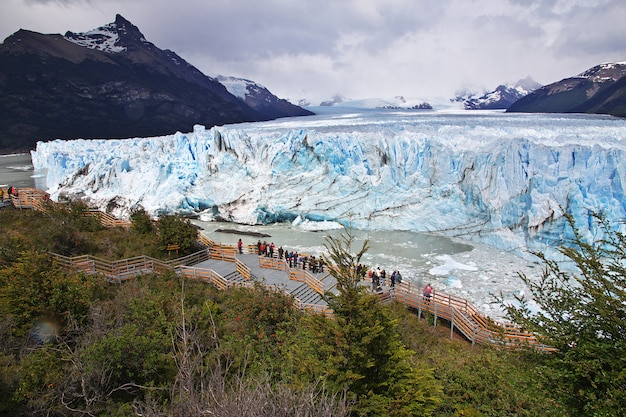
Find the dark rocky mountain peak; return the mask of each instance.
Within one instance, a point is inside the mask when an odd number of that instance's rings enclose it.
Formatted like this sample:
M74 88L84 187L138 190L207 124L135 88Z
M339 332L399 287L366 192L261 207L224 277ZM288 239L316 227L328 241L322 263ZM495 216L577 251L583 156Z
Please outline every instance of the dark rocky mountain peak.
M216 80L223 84L230 93L244 101L248 105L257 111L272 118L290 116L297 116L314 114L297 106L284 99L280 99L270 92L267 88L260 84L247 79L230 76L220 76L216 76Z
M155 46L152 43L148 42L138 28L118 13L114 22L85 33L76 33L69 31L65 33L64 37L68 40L81 46L109 53L118 53L126 51L130 47L136 46L138 44L149 49Z
M586 78L594 82L600 83L607 82L613 82L618 80L626 75L626 62L620 62L618 63L606 63L595 66L578 75L581 77Z
M616 63L606 63L595 66L579 74L545 86L522 98L509 107L507 111L512 112L551 113L583 113L606 114L621 117L626 117L626 61Z
M277 99L266 89L250 89L249 97L243 100L230 93L225 86L203 73L172 51L160 49L146 39L136 26L118 14L114 22L84 33L45 34L24 30L20 30L7 38L0 46L0 151L32 149L37 142L55 139L126 138L167 135L180 131L192 131L194 123L209 126L233 123L268 120L280 117L307 115L311 112ZM253 97L256 93L265 99L263 106L256 104Z

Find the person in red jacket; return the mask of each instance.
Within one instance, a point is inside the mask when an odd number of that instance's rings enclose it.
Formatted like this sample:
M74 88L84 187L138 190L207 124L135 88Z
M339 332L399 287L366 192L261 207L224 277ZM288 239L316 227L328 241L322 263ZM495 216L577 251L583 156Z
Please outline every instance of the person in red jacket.
M423 291L423 295L426 301L429 302L430 302L432 296L433 290L432 286L429 282L424 288Z

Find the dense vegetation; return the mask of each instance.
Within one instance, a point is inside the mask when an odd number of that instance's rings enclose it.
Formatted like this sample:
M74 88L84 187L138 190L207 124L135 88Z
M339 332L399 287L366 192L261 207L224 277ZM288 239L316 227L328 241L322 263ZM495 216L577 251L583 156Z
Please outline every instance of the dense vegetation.
M539 312L533 312L524 298L520 299L520 306L508 306L508 316L528 329L542 335L546 343L557 348L558 352L548 357L547 366L555 383L554 387L566 401L568 406L580 415L599 416L623 416L626 409L626 236L612 227L605 217L600 214L593 214L592 230L597 237L591 242L583 237L570 216L569 221L575 237L560 250L568 262L562 262L565 267L541 254L546 266L543 277L538 283L522 276L540 307Z
M618 379L606 388L600 376L593 376L599 402L595 408L588 389L580 391L591 364L584 358L591 351L548 355L529 352L508 352L476 346L461 340L449 340L449 329L433 326L432 319L420 320L400 304L384 305L357 284L356 266L367 249L367 242L355 252L350 234L328 242L326 258L336 266L331 271L341 285L340 293L328 299L335 312L334 320L297 311L286 294L260 286L219 291L204 283L183 280L171 273L144 276L120 285L108 283L99 278L55 269L47 253L51 251L68 255L89 253L112 260L142 254L167 257L163 244L181 243L191 237L188 221L175 217L153 224L141 212L135 213L131 229L103 230L77 207L44 214L32 211L0 210L2 233L0 251L0 415L223 416L535 416L619 415L625 402L615 391L624 381L623 334L616 336L623 347L612 356L611 376ZM597 353L609 351L603 339ZM585 332L584 340L593 340L593 333ZM523 316L531 326L533 316ZM605 401L610 396L613 409Z

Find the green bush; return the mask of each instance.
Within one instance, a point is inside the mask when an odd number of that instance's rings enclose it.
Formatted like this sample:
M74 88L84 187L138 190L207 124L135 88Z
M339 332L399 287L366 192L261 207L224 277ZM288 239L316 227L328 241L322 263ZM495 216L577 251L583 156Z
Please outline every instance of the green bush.
M154 225L151 218L143 208L133 210L130 217L131 221L131 229L140 234L150 234L154 232Z
M530 289L539 308L535 312L529 308L526 299L520 297L518 306L502 304L507 310L509 318L541 336L544 342L559 350L550 355L550 373L554 386L568 402L574 413L581 415L619 416L626 407L626 236L613 228L601 214L593 214L596 229L594 235L598 237L591 241L586 240L578 229L572 217L568 217L574 238L559 250L575 268L561 269L559 263L539 253L546 266L543 276L537 283L522 275L522 279Z
M15 323L14 331L18 337L33 331L38 324L43 323L48 324L60 332L72 330L68 326L77 327L85 324L90 306L104 284L102 280L96 277L73 273L54 267L49 256L44 254L31 253L24 253L12 266L0 270L0 311L4 317L9 318Z
M53 243L48 239L64 229L89 242L95 253L106 258L127 257L152 251L163 253L162 237L119 228L87 232L63 223L63 213L49 217L31 212L0 212L9 242L16 242L21 250L0 260L0 408L16 415L66 415L74 413L85 415L200 415L200 410L220 415L241 415L242 406L261 415L283 415L280 410L301 410L304 415L364 416L391 415L488 416L568 415L562 404L571 397L571 382L557 386L554 381L563 376L551 361L558 356L502 351L471 346L468 342L449 339L449 328L435 328L397 304L382 305L363 288L355 268L367 245L354 254L350 252L351 239L331 241L328 256L339 261L333 272L342 288L338 295L326 297L336 316L332 319L295 310L291 298L279 291L259 286L220 291L205 283L181 279L172 272L144 276L119 284L109 284L90 275L71 274L56 267L45 254L23 248L44 249ZM189 230L189 221L169 217L156 232ZM195 239L195 230L180 234L186 239ZM32 224L50 228L44 234ZM78 250L71 240L67 250Z
M187 255L193 253L197 248L198 231L188 220L178 216L171 215L160 217L157 223L159 242L163 251L165 251L168 245L178 245L179 249L181 255Z

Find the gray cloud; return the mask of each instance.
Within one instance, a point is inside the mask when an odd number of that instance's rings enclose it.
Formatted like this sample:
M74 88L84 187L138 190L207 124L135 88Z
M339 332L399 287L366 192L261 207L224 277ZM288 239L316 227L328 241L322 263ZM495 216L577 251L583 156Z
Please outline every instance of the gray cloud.
M353 97L405 95L419 97L440 95L445 97L461 87L489 88L530 75L544 84L578 73L601 62L625 60L626 4L623 0L331 0L182 0L175 2L166 0L2 0L0 9L0 35L5 37L21 28L47 33L62 33L67 30L83 31L112 22L117 12L139 27L147 38L161 48L173 50L208 75L222 74L240 76L262 83L279 96L295 100L307 96L322 100L337 92Z
M626 60L626 6L623 1L617 0L594 6L577 6L570 11L555 42L555 54L559 56L584 55L598 59L614 57L617 59Z

